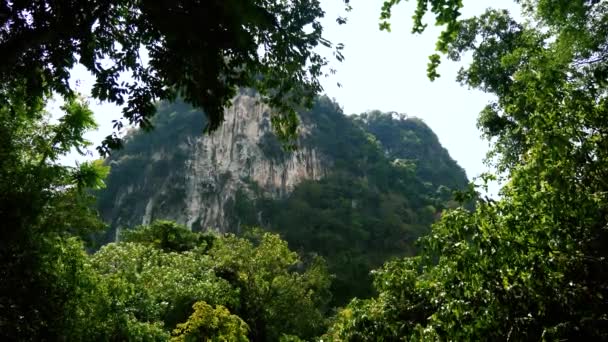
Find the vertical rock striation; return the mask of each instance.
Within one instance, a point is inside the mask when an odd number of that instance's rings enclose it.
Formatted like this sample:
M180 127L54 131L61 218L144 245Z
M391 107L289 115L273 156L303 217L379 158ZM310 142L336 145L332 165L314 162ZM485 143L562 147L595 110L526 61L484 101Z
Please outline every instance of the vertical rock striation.
M290 153L283 152L271 131L269 108L252 96L240 95L234 99L233 104L225 113L225 121L218 130L208 135L202 133L187 135L179 142L175 142L173 147L185 157L179 166L170 160L171 151L156 150L143 157L145 161L138 180L114 193L113 214L105 215L117 227L149 223L158 218L172 219L196 230L214 229L224 232L239 228L230 226L232 221L226 217L226 207L235 200L235 196L240 189L253 198L257 191L274 198L284 196L303 180L320 179L328 168L329 160L314 148L303 146ZM160 179L154 180L153 175L163 163L169 163L170 167ZM134 198L145 198L144 203L138 204L125 201L129 194ZM116 215L116 208L128 206L128 210L120 210L127 215ZM300 129L303 138L311 128L303 125ZM166 149L171 147L172 142L166 142ZM120 156L113 164L120 165Z

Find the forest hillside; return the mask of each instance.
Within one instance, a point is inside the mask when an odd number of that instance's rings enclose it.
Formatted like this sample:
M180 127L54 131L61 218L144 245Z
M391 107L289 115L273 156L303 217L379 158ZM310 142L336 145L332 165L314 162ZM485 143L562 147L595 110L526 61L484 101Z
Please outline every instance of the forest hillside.
M427 232L445 207L458 205L451 200L453 190L463 190L467 184L466 174L449 155L430 128L417 118L377 111L350 116L344 115L338 104L326 97L318 98L311 109L299 112L300 134L295 150L285 150L271 129L269 109L243 90L225 114L225 123L215 132L204 136L205 115L182 103L161 104L152 124L157 128L151 132L132 131L127 137L123 148L105 162L112 168L106 181L107 187L98 193L98 207L103 217L112 227L105 239L110 242L121 229L149 223L159 219L177 221L193 230L240 233L248 227L261 227L280 234L293 249L305 254L316 253L326 258L336 277L332 285L337 303L343 304L353 296L366 297L371 294L371 280L369 272L391 257L415 254L415 239Z

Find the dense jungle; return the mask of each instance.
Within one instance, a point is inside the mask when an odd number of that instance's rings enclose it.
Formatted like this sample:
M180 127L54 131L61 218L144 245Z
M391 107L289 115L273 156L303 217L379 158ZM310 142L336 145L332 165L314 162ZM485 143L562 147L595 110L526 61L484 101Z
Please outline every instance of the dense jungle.
M394 32L396 12L407 10L413 35L422 35L430 24L438 30L434 51L407 50L412 54L428 55L428 65L406 65L411 70L425 69L429 82L441 79L445 64L459 65L455 84L492 96L485 107L477 108L477 129L490 148L486 157L487 173L469 174L424 117L392 111L368 97L369 110L348 113L343 106L349 98L331 98L325 79L341 78L340 64L349 58L348 46L328 36L326 7L338 3L342 14L328 19L348 31L352 14L363 4L350 0L230 0L214 1L90 0L0 0L0 340L5 341L598 341L608 340L608 2L604 0L516 0L509 9L487 7L480 15L462 15L475 0L415 0L411 6L400 0L377 1L376 28L401 44ZM92 81L86 95L75 78L76 68L86 71ZM96 102L119 107L114 116L94 111ZM105 124L112 127L101 140L88 138ZM448 94L435 93L432 101L442 101ZM487 190L493 183L500 186L494 194Z

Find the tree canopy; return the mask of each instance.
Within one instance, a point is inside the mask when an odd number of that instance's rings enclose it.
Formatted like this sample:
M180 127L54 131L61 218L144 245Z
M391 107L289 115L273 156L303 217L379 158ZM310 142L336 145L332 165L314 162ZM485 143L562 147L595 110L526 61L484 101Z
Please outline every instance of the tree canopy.
M31 104L54 93L70 98L76 90L69 83L70 70L79 63L96 77L91 95L96 99L124 106L122 116L128 123L150 128L150 119L155 111L154 101L175 100L178 96L196 107L203 109L208 119L207 129L214 130L223 120L223 111L240 87L254 87L278 113L273 120L275 131L284 139L294 136L297 124L294 109L303 104L321 90L319 79L326 71L327 59L314 49L319 45L335 48L334 55L342 60L342 44L334 45L323 37L320 20L325 15L318 1L264 1L260 0L198 1L187 0L173 1L130 0L98 1L3 1L0 5L0 81L0 102L7 103L12 96L22 96ZM98 150L103 156L120 145L119 135L115 132L106 138ZM113 127L119 131L124 125L123 119L116 119ZM121 79L122 74L130 76L130 80Z
M3 309L0 315L0 324L3 336L9 340L19 340L26 336L31 339L69 337L75 331L80 316L77 304L86 294L86 288L90 281L84 267L85 257L81 239L87 239L92 232L105 228L92 207L92 197L84 190L103 186L103 178L107 173L108 169L99 162L86 162L74 167L61 166L58 162L59 158L72 148L83 150L91 143L82 138L83 133L95 127L91 112L82 100L73 98L62 107L65 114L59 122L51 123L40 102L28 105L18 99L0 105L0 219L2 223L0 230L0 305Z
M325 61L311 49L317 44L325 44L317 20L322 14L318 1L182 1L162 2L122 0L116 1L4 1L0 3L0 292L0 337L4 340L124 340L149 341L217 339L269 341L314 338L325 330L330 277L322 259L302 260L276 234L253 231L247 237L200 235L171 222L153 222L94 252L87 237L105 227L92 208L89 190L101 187L108 170L101 162L86 162L70 168L57 161L71 149L81 152L90 144L82 135L96 125L86 104L68 84L69 69L79 62L97 77L94 98L126 105L123 118L148 128L154 100L181 98L206 110L211 129L221 122L221 110L239 86L253 86L272 104L285 110L276 122L278 132L287 137L294 127L292 99L319 89L318 80ZM423 17L430 4L437 23L447 25L436 48L453 61L470 52L473 60L458 73L459 82L495 95L497 99L481 111L478 127L495 144L491 161L507 182L497 200L478 198L473 191L459 197L476 199L474 211L460 207L444 212L429 234L419 240L420 254L389 261L373 274L377 297L354 300L333 318L323 341L462 340L608 340L608 286L606 258L608 195L608 2L595 0L520 0L525 20L517 21L506 11L490 9L478 17L459 19L460 0L419 0L414 19L414 32L424 30ZM63 117L54 122L43 109L53 91L64 96ZM376 168L372 161L362 171L392 171L412 178L411 164L401 159L391 168ZM390 10L401 1L389 0L382 9L381 29L389 29ZM117 136L110 136L100 150L103 154L119 144ZM134 82L122 84L117 77L123 71L131 72ZM433 55L428 77L435 78L439 55ZM150 63L141 63L140 47L149 50ZM383 129L382 120L373 119L371 129ZM314 187L302 193L315 195ZM381 143L392 147L391 138Z
M607 237L606 144L608 41L608 3L596 1L559 1L521 1L527 21L518 22L505 11L490 9L480 16L455 22L456 32L444 47L449 59L458 60L463 53L472 52L472 63L461 69L458 79L464 84L496 95L497 100L481 111L479 123L482 132L494 142L493 163L508 180L498 200L478 201L475 212L457 209L445 215L420 242L422 251L419 256L388 263L374 275L379 297L368 301L353 301L337 318L328 335L330 340L495 340L605 340L608 336L605 313L608 286L605 242Z

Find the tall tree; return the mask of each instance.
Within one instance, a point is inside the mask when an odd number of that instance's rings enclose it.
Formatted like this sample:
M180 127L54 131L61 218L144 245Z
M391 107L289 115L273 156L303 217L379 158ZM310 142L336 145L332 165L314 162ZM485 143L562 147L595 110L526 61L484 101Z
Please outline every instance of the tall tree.
M297 254L289 249L286 242L277 235L254 229L249 234L251 241L230 235L216 241L209 253L215 264L214 269L217 274L233 283L240 293L239 307L235 311L249 326L251 339L255 341L278 341L284 335L300 336L306 338L311 338L320 334L325 328L324 314L330 294L329 290L330 280L324 260L317 257L305 267Z
M109 316L114 326L123 327L127 333L110 335L119 338L127 338L134 333L130 326L117 324L126 316L139 324L163 326L167 335L172 329L176 340L192 340L198 337L242 340L245 336L254 341L277 341L284 335L299 336L307 338L319 335L325 328L324 316L329 294L329 276L323 260L317 258L305 266L278 235L254 230L249 236L251 240L230 235L222 236L190 231L185 227L168 221L155 221L150 225L127 231L122 242L109 243L92 256L92 265L99 275L99 282L110 291L108 300L109 314L100 309L100 317Z
M58 158L72 149L82 150L90 143L82 138L83 133L95 126L91 112L83 101L71 97L62 108L66 113L58 123L51 123L42 109L43 101L27 104L20 97L10 98L10 104L0 104L0 221L0 279L0 336L6 340L31 340L69 338L79 339L76 329L77 322L87 310L76 305L85 296L92 281L85 268L86 258L78 237L85 237L91 232L104 227L90 207L90 196L83 190L102 186L101 179L108 170L99 162L83 163L76 167L66 167L57 163Z
M457 31L444 48L449 58L456 60L465 52L472 52L472 63L460 71L458 78L462 83L496 95L497 100L481 112L479 125L483 133L494 142L494 162L508 180L498 201L481 201L474 212L455 210L446 214L421 243L424 251L420 256L389 263L375 275L379 297L369 301L356 301L340 314L328 335L335 340L421 339L426 340L602 340L608 339L608 326L606 319L608 288L606 251L608 208L607 188L608 114L608 3L597 1L521 1L527 22L516 22L506 11L490 10L478 17L454 22Z

